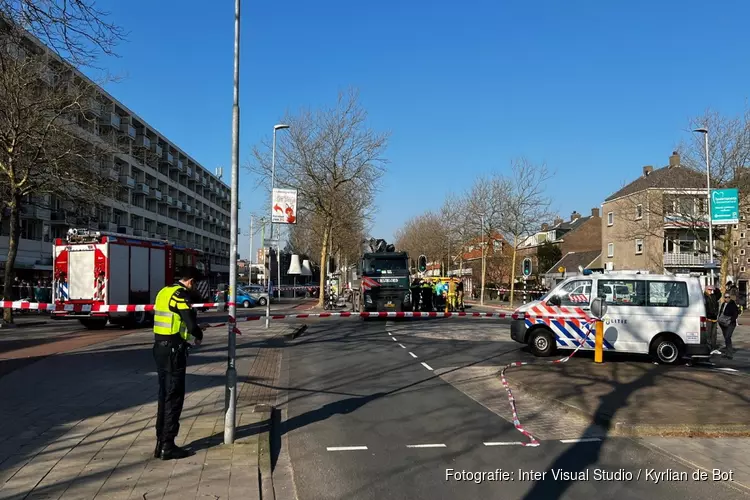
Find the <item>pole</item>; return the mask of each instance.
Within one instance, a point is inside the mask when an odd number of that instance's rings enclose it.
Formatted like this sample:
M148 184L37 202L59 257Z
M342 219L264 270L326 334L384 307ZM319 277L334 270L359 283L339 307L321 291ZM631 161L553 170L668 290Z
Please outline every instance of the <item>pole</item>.
M236 391L237 377L235 364L236 348L236 339L235 335L236 323L237 250L238 216L239 155L239 127L240 121L239 98L239 63L240 41L240 0L235 0L235 28L234 51L234 82L232 123L233 127L232 138L231 210L230 253L230 276L228 332L228 348L226 378L226 386L224 444L233 444L235 436L236 412Z
M250 217L250 254L249 258L248 281L248 285L252 284L253 255L254 237L254 217L252 214Z
M277 236L279 243L277 243L277 276L278 278L277 283L278 298L281 299L281 277L280 254L280 239L281 227L277 232Z
M272 152L271 199L271 203L273 206L273 190L275 186L275 161L276 139L276 129L274 126L272 145ZM270 324L270 301L272 297L271 282L271 262L269 261L268 285L267 289L268 293L268 298L266 310L266 329L268 329ZM271 219L270 226L270 240L273 241L274 227L273 219ZM269 243L269 260L270 258L270 252L271 246ZM278 244L277 246L277 263L278 261ZM273 218L273 209L272 207L271 217ZM281 285L277 282L277 288Z
M481 279L480 300L480 305L484 305L485 272L486 270L485 255L484 232L484 215L481 215L481 232L482 260L482 275Z
M603 363L603 322L601 319L597 319L595 323L595 355L594 359L595 363Z
M712 229L711 193L710 182L710 164L709 155L708 132L706 128L705 139L706 167L707 169L707 200L708 204L707 208L708 214L709 244L709 253L711 265L710 274L711 285L715 286L714 263L714 253Z

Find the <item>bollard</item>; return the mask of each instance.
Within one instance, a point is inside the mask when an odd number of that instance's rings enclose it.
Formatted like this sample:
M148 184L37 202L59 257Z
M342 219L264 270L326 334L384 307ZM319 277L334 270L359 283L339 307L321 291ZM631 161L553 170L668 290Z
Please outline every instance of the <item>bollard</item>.
M594 359L595 363L603 363L603 325L604 325L603 321L598 319L595 325L595 354Z

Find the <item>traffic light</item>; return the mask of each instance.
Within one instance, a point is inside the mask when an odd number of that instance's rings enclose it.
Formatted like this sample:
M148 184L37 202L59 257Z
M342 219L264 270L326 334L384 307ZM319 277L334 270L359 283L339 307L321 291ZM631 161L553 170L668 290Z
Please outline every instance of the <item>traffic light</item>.
M420 255L418 261L418 271L421 272L425 272L427 269L427 263L426 256L424 255Z
M532 271L532 263L530 258L525 258L523 261L523 275L527 277L531 275Z

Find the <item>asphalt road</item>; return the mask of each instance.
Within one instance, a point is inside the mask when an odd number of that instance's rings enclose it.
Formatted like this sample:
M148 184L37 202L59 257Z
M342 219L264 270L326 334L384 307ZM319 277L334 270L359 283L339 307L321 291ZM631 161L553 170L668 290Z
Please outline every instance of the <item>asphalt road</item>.
M282 428L287 441L298 498L305 500L336 498L378 499L461 498L544 499L601 497L615 499L665 498L670 499L746 498L745 494L720 482L691 480L693 471L630 440L612 438L601 441L565 443L555 440L542 441L538 448L504 444L526 440L510 422L495 414L435 374L461 366L499 363L531 356L508 338L508 327L496 321L451 319L392 322L351 320L332 322L323 320L312 323L305 335L289 343L284 350L284 362L288 367L290 389L286 420ZM503 481L456 480L451 472L486 473L499 470L508 474ZM553 478L552 470L588 475L572 482ZM688 474L687 480L673 477L657 482L655 474L671 472ZM597 470L623 475L597 480Z

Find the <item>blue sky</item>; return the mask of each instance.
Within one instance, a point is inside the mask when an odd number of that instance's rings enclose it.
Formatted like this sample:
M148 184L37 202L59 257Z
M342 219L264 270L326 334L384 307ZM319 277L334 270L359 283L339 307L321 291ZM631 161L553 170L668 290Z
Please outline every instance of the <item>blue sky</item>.
M749 95L746 32L750 3L725 1L719 9L706 2L678 0L614 2L576 1L416 1L354 2L341 0L262 2L245 0L243 6L241 77L241 162L249 160L252 146L271 133L273 125L285 112L334 102L338 91L357 86L374 128L390 131L389 169L376 200L379 209L372 236L389 238L408 217L441 205L446 193L468 189L476 176L493 171L507 172L511 158L523 156L546 164L557 173L548 190L563 218L575 210L585 214L622 185L640 174L643 165L664 166L674 146L686 137L687 119L711 108L730 115L741 111ZM224 165L228 183L231 148L233 1L161 0L153 2L99 2L131 34L119 50L120 58L102 61L125 80L107 87L109 91L210 170ZM265 200L248 171L241 172L241 256L247 256L249 213L264 211Z

